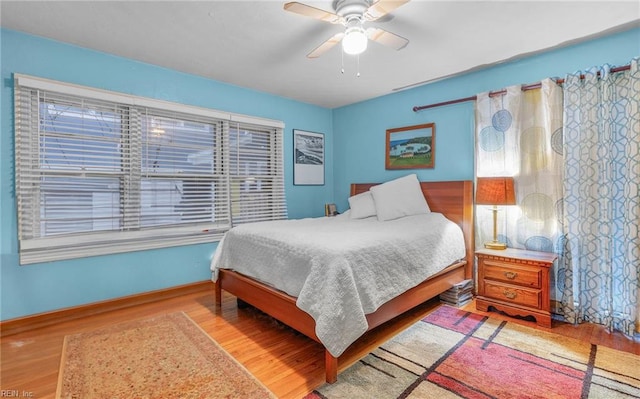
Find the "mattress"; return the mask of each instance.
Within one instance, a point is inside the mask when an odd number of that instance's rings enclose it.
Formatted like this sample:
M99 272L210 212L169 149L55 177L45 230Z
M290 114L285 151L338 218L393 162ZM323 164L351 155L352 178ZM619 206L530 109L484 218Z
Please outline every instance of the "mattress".
M381 222L374 217L363 219L352 219L347 215L332 217L263 222L237 226L228 231L218 245L211 264L213 282L217 280L219 268L231 269L262 282L297 298L296 305L310 315L316 322L316 335L332 355L337 357L368 329L366 315L373 312L384 303L413 287L465 256L464 238L460 227L439 213L428 213Z

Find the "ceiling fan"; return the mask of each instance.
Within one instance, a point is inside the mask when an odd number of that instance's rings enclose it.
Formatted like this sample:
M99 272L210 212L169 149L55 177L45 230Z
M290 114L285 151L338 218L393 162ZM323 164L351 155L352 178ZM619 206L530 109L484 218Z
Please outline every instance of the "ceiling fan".
M317 58L342 40L342 48L345 53L355 55L365 51L369 39L397 50L404 48L408 43L408 39L376 27L363 28L365 21L375 21L408 2L410 0L337 0L335 4L335 13L330 12L298 2L289 2L284 5L284 10L335 24L341 24L345 26L345 31L336 34L320 45L308 54L307 58Z

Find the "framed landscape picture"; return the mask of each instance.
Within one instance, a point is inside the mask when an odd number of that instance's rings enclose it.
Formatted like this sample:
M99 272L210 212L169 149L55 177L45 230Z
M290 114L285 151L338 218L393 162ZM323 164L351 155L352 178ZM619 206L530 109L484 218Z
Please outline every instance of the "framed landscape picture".
M325 151L324 134L293 129L294 141L294 185L324 185L324 155Z
M406 127L390 129L386 130L386 148L385 167L387 170L394 169L407 169L434 168L435 152L435 123L424 124Z

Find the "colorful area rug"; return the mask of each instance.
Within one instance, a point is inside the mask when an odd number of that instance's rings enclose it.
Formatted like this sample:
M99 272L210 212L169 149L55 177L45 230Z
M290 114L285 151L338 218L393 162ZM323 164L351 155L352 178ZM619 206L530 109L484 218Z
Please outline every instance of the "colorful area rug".
M230 356L184 313L175 313L157 317L120 324L90 332L65 336L56 398L275 398L273 394L257 380L241 365Z
M338 382L332 385L326 384L305 397L305 399L330 398L435 398L439 399L460 398L486 399L491 398L596 398L601 399L640 398L640 356L619 351L504 321L486 317L447 306L441 306L431 314L373 352L338 376Z

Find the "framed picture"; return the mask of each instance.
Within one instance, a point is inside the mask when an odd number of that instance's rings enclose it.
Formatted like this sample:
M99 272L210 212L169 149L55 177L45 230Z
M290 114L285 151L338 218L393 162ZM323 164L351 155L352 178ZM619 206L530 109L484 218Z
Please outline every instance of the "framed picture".
M424 124L406 127L390 129L386 130L386 148L385 167L387 170L396 169L407 169L434 168L435 152L435 123Z
M324 134L293 129L294 141L294 185L324 185L324 155L325 151Z

